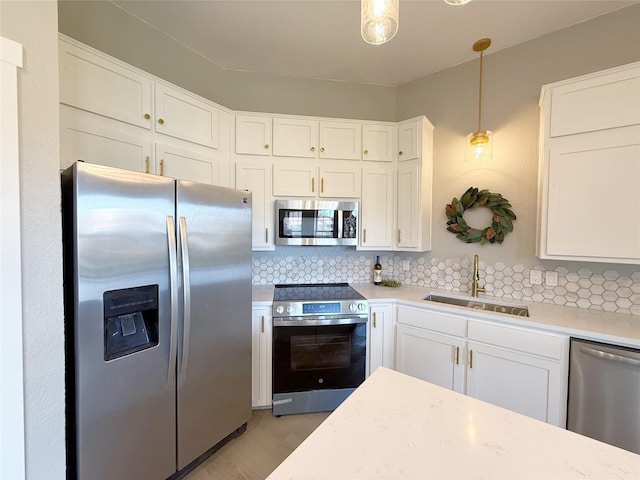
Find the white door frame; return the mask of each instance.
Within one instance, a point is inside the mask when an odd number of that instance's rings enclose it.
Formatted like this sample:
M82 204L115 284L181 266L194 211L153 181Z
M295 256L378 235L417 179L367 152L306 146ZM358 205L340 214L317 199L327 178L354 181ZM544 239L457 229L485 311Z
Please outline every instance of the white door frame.
M23 338L20 208L18 94L17 86L18 68L22 68L23 56L22 45L0 36L0 62L1 66L0 101L0 211L0 314L0 478L25 479L25 431L23 365Z

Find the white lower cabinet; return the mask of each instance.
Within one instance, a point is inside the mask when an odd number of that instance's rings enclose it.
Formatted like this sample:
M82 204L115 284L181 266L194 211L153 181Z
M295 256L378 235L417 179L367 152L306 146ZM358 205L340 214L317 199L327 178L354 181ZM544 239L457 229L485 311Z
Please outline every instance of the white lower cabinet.
M466 320L462 317L436 312L430 312L417 308L402 306L398 306L396 314L396 336L395 359L396 370L449 389L464 393L464 385L465 369L464 354L466 327Z
M564 426L566 418L566 360L569 338L554 334L540 332L513 326L500 325L482 321L469 320L468 343L468 360L466 393L470 396L537 419L559 426Z
M395 354L397 370L407 374L534 418L559 426L564 426L566 417L566 397L568 338L560 335L519 327L461 317L427 309L398 306L396 316L397 321Z
M271 306L263 306L254 304L252 311L252 404L253 408L267 407L271 406L272 398L272 374L271 370L272 362L272 327Z
M370 301L369 330L368 328L369 342L369 373L373 373L378 367L383 366L387 368L393 368L393 308L391 304L387 303L378 303Z

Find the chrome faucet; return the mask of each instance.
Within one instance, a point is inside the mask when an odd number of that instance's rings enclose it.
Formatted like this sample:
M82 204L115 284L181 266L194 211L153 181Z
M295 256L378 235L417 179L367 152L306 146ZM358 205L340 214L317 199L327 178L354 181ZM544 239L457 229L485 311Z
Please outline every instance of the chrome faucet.
M478 293L484 293L486 288L478 286L479 278L479 270L478 268L479 258L477 254L474 257L474 269L472 282L471 289L471 293L473 297L478 297Z

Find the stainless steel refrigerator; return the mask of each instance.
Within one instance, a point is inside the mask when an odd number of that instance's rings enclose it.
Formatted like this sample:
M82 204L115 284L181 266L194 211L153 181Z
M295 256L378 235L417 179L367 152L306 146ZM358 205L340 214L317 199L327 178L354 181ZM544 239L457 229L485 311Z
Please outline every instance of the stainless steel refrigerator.
M65 299L67 370L68 478L156 480L178 477L208 455L216 444L245 428L251 413L251 196L248 192L78 162L62 173L64 246L65 252Z

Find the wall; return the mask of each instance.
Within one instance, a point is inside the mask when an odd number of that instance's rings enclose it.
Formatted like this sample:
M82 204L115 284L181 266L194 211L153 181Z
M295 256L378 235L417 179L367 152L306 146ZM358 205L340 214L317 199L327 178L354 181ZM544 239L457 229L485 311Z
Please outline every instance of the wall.
M110 2L93 0L87 1L59 1L59 31L69 36L121 60L231 109L236 110L378 120L394 120L395 90L391 87L289 77L282 75L263 75L245 72L226 71L212 63L153 28L131 16Z
M24 383L26 434L26 474L29 479L60 479L65 477L64 415L64 371L61 228L59 175L59 115L57 31L57 6L55 1L4 1L0 2L0 26L2 35L23 45L24 63L18 78L19 99L20 159L20 203L22 222L23 323Z

